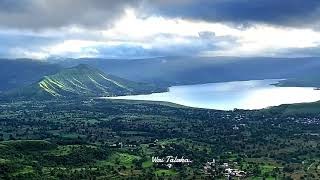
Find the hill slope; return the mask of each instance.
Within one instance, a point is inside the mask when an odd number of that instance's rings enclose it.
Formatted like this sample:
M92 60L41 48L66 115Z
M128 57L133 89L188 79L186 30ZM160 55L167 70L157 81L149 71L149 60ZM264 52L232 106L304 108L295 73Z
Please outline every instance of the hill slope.
M100 71L87 65L82 65L82 64L75 67L65 69L53 75L46 76L39 82L25 88L9 93L11 96L26 97L65 97L84 96L88 97L111 96L129 95L136 94L144 94L149 93L166 91L166 88L160 88L153 85L142 83L138 83L130 81L117 77L111 75L107 75Z

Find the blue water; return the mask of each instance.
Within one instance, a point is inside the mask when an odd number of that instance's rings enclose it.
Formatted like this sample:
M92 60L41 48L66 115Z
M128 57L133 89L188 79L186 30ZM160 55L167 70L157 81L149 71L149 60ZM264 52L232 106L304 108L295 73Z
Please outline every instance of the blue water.
M150 95L141 95L127 96L111 97L111 99L143 100L164 101L175 103L187 106L212 109L227 110L232 110L236 108L241 109L258 109L285 104L308 102L312 102L320 100L320 91L316 90L312 87L277 87L270 84L278 82L278 80L274 80L262 80L240 81L192 85L174 86L169 88L169 92L149 94Z

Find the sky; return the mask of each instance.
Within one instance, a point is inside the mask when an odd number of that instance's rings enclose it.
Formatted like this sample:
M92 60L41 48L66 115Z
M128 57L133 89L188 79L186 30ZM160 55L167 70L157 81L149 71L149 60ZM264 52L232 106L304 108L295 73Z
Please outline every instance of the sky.
M60 58L82 58L86 57L109 58L143 58L165 56L248 56L285 57L311 57L320 56L320 0L314 0L16 0L0 0L0 58L30 58L42 60Z

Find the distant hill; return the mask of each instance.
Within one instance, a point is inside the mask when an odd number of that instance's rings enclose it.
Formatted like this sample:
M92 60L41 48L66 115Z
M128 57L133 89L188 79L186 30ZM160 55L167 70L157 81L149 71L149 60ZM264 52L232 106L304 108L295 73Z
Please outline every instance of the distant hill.
M23 87L27 85L29 85L38 81L44 76L47 75L51 75L56 73L62 69L59 65L33 60L27 59L16 59L12 60L4 59L0 59L0 92L14 89Z
M149 93L166 91L167 89L144 83L138 83L130 81L114 76L105 74L99 70L90 66L81 64L75 67L65 69L53 75L46 76L38 82L24 88L14 91L9 92L7 95L13 97L49 98L54 97L60 98L61 97L69 98L70 97L89 97L112 96L128 95L137 94L144 94Z
M311 114L319 114L320 112L320 101L316 101L318 102L305 103L287 104L272 107L260 110L260 111L267 112L274 114L280 113L284 115L295 115L308 116Z
M156 57L158 58L140 59L99 59L95 58L75 59L70 59L60 60L59 64L63 66L68 67L82 63L94 66L105 72L127 79L134 81L158 84L169 86L174 85L197 84L231 81L269 79L285 79L306 76L318 72L320 68L320 58L281 58L259 57Z
M276 84L277 86L288 87L315 87L319 88L320 86L320 72L319 75L306 76L304 77L291 78L284 80L283 80Z

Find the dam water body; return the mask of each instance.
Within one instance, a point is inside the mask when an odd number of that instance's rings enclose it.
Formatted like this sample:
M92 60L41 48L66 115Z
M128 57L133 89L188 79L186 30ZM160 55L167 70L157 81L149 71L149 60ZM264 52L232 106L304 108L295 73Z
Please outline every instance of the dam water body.
M277 105L298 103L320 101L320 90L316 90L312 87L279 87L272 85L280 80L270 79L266 80L235 81L231 82L214 83L191 85L174 86L170 87L168 92L156 93L145 95L122 96L114 97L107 97L105 98L112 99L141 100L160 101L164 101L192 107L223 110L244 109L259 109Z

